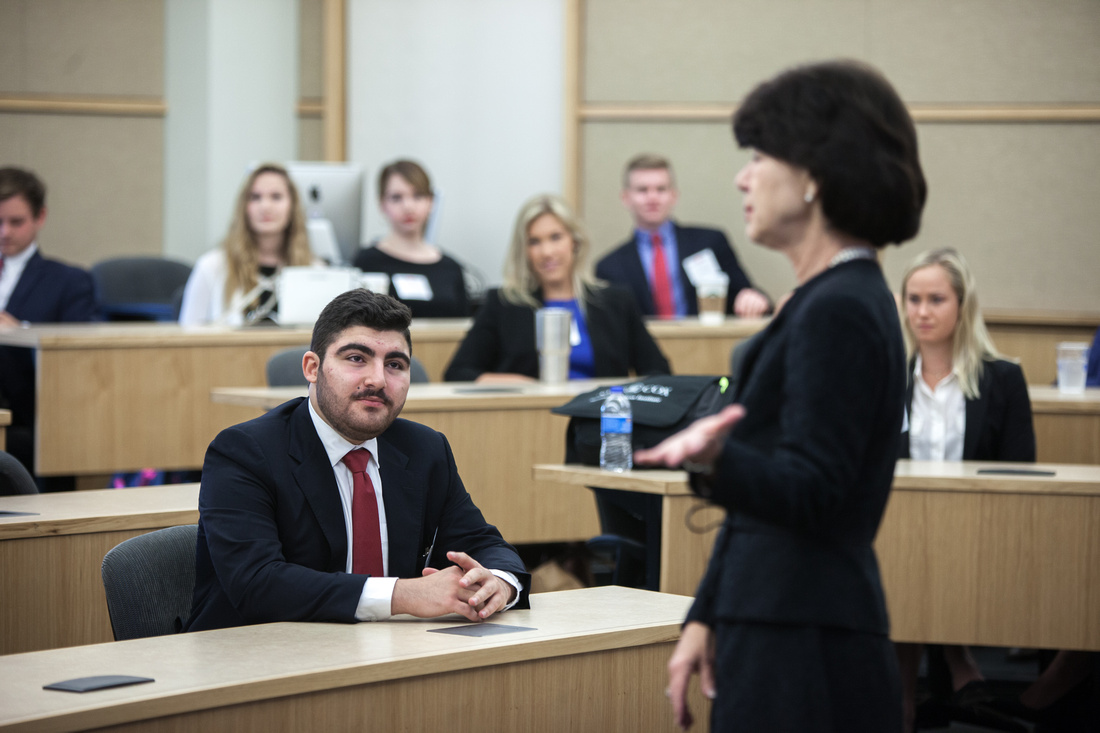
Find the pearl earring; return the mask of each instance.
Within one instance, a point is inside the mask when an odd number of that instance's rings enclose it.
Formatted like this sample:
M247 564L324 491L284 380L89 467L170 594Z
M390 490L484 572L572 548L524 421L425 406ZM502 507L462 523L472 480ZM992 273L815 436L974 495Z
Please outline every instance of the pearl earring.
M808 190L804 196L804 201L808 204L813 202L814 198L814 194L812 190Z

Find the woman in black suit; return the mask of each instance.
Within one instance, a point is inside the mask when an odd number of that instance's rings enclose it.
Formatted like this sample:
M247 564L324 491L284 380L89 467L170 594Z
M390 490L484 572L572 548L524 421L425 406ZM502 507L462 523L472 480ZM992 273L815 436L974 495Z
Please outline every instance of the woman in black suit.
M799 286L745 357L734 404L635 457L635 463L688 468L695 491L728 510L710 562L669 665L669 693L679 725L693 722L685 700L690 676L699 672L704 693L713 699L712 730L897 732L902 724L900 683L873 543L891 487L902 425L906 359L896 307L877 260L877 249L916 235L926 194L913 122L893 88L877 71L856 62L829 62L794 68L755 88L735 114L733 125L738 144L752 148L752 157L737 176L749 239L789 257Z
M903 434L900 457L922 460L969 460L1035 462L1036 444L1026 379L1019 365L1000 357L991 341L980 312L974 279L964 258L951 248L922 253L909 265L903 277L902 299L905 312L904 327L909 357L907 397L907 429ZM950 674L954 704L970 709L990 700L981 672L966 646L947 645L941 648ZM907 731L913 727L918 667L924 646L917 644L896 645L902 677Z
M570 378L612 377L669 373L669 364L645 327L629 292L591 279L585 268L589 241L577 219L562 198L542 194L527 201L519 210L505 267L504 284L499 290L491 290L445 373L444 380L489 382L532 381L538 377L539 365L535 333L535 310L547 306L569 309L573 314L572 345L569 368Z

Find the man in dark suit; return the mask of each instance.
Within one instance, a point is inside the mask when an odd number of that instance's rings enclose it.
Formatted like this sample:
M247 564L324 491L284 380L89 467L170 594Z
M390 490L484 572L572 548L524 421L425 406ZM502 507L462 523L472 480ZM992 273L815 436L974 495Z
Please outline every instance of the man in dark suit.
M42 256L37 243L38 233L46 221L45 187L33 172L13 167L0 168L0 328L14 328L33 323L76 322L97 320L97 308L91 276L85 271ZM33 474L35 395L35 373L31 349L0 346L0 404L4 403L13 411L7 450L18 458Z
M670 218L678 196L669 162L663 157L645 154L636 157L629 162L624 172L622 200L634 219L635 235L597 262L596 277L631 289L642 315L672 318L699 314L695 285L707 275L717 271L724 272L729 278L726 312L743 317L763 316L772 308L768 297L754 288L741 268L726 236L719 230L678 226Z
M516 604L526 608L530 579L518 555L484 519L464 488L445 436L426 427L398 418L408 392L411 349L409 308L389 296L356 289L335 298L319 316L303 366L310 396L291 401L254 420L226 429L210 444L203 468L193 610L185 630L199 630L277 621L350 622L386 619L398 613L430 618L454 612L477 622Z

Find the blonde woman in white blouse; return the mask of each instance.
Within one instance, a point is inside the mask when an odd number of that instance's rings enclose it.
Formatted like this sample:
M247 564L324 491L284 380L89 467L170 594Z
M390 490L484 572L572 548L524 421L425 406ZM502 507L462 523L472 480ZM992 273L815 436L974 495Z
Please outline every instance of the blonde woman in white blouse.
M980 313L974 280L965 259L953 249L941 249L918 255L905 272L902 288L903 320L909 358L906 431L901 444L901 457L922 460L972 460L1034 462L1037 453L1026 380L1019 365L1002 358L994 348ZM952 692L950 703L967 709L982 705L990 699L981 672L966 646L943 646L943 652L951 677ZM912 730L917 672L924 645L897 644L905 698L906 730Z

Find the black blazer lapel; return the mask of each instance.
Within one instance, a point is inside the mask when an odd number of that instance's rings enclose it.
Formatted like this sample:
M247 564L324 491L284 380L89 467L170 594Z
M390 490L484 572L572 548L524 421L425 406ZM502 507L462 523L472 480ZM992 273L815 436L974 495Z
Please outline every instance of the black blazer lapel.
M19 279L9 298L7 309L14 317L20 317L30 304L35 292L36 285L43 275L43 269L45 265L45 261L40 251L36 251L27 262Z
M966 413L963 454L963 460L973 460L977 453L978 443L984 427L988 410L991 389L990 384L991 379L990 370L984 366L979 384L979 396L976 400L966 399Z
M636 300L643 315L650 315L656 313L649 282L637 248L637 234L629 242L630 246L623 251L623 259L622 263L625 275L625 282L632 283Z
M383 436L378 438L379 464L388 532L389 558L389 575L404 578L418 578L422 569L424 548L419 546L421 538L425 534L423 526L427 486L423 481L415 482L408 469L409 457ZM432 541L429 533L427 541Z
M305 496L324 533L334 559L334 565L338 565L340 570L345 569L348 551L346 526L338 488L328 456L312 422L309 412L308 399L303 399L292 415L289 425L288 455L298 464L293 470L293 475L299 489Z

